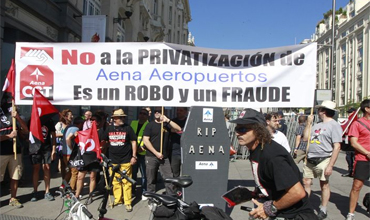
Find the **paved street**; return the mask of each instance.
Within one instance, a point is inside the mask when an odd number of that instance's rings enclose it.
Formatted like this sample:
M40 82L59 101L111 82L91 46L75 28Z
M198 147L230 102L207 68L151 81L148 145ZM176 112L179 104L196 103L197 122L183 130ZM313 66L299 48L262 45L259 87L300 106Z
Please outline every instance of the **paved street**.
M32 189L31 176L31 167L27 156L24 160L25 164L25 175L21 182L18 192L18 197L23 204L25 208L19 209L8 206L9 193L7 189L9 185L1 183L0 212L1 214L0 219L55 219L59 214L63 204L61 198L56 198L56 200L51 202L42 199L36 202L30 202ZM328 219L331 220L345 219L348 209L348 197L352 184L352 178L345 177L341 177L341 174L346 172L347 165L345 159L345 154L341 152L331 179L331 188L332 192L328 209ZM236 162L230 162L229 175L229 188L238 185L250 186L250 189L253 189L253 180L250 165L247 160L238 159ZM121 219L140 220L149 218L149 210L146 201L140 201L138 197L133 202L133 212L129 213L126 212L124 206L108 209L106 217L114 219ZM365 186L361 192L360 197L361 202L356 211L356 220L368 220L369 218L362 204L362 199L365 193L370 191L368 180ZM310 198L317 211L320 201L320 197L319 184L318 180L314 180L313 189L313 193ZM240 206L237 206L232 209L227 210L233 219L247 219L248 212L240 210ZM55 173L56 168L56 164L52 164L54 173L51 183L53 192L57 189L60 184L60 177L59 173ZM99 217L97 209L102 198L97 198L88 208L95 218ZM252 203L249 202L242 205L252 207ZM41 191L44 187L43 182L39 187ZM83 190L87 193L87 187ZM85 200L86 196L82 199Z

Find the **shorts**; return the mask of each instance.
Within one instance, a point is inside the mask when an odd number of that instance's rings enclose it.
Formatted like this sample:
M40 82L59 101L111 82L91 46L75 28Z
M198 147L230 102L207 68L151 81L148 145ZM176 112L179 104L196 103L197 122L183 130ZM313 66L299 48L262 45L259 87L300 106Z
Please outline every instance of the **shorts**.
M95 172L100 172L100 164L98 162L95 162L91 163L79 169L79 171Z
M316 165L316 166L308 162L303 167L303 178L308 178L310 179L315 178L319 178L321 182L322 181L327 181L329 180L329 176L325 176L325 170L328 165L330 161L330 157L328 158L327 158L320 163Z
M23 167L22 164L22 154L17 154L17 160L14 160L14 155L0 155L0 168L1 172L0 181L1 183L4 179L5 171L6 171L6 167L8 167L10 178L14 180L18 180L21 178L22 174Z
M45 151L39 151L37 152L39 153L30 155L31 162L33 165L40 164L51 164L51 151L47 151L49 150Z
M370 161L357 161L355 162L354 171L354 179L364 180L363 181L369 180L370 176Z

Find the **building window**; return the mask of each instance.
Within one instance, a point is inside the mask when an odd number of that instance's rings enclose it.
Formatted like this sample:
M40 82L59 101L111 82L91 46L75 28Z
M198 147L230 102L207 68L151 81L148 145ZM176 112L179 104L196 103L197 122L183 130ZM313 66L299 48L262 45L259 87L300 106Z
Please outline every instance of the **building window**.
M178 17L177 26L180 27L181 20L181 16L179 14Z
M171 43L172 43L172 32L169 28L168 33L168 42Z
M158 0L154 0L154 6L153 11L154 15L157 15L158 13Z
M171 26L172 22L172 6L170 6L169 9L169 23Z
M100 15L101 13L101 4L100 0L84 0L83 7L83 14L86 15Z

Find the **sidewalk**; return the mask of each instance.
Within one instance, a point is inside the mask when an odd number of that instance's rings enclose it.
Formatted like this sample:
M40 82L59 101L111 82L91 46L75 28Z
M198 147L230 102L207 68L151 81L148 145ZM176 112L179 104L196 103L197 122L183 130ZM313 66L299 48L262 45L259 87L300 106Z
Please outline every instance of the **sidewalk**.
M6 184L1 183L0 212L0 219L55 219L58 215L63 207L62 199L58 197L52 202L41 199L35 202L30 202L32 189L33 190L31 178L32 167L29 162L29 158L25 156L24 161L25 168L24 175L19 188L17 196L24 207L20 209L8 206L9 192ZM344 219L348 211L348 204L349 200L348 196L352 185L352 178L345 177L341 177L341 174L346 172L347 168L347 164L345 160L345 153L341 152L335 167L333 174L330 179L332 192L328 208L328 220L339 220ZM254 182L249 161L239 159L234 162L230 162L229 173L229 188L239 185L249 186L253 190ZM147 205L147 201L141 201L137 196L133 202L133 212L127 213L124 206L116 207L112 209L108 208L108 212L104 217L115 219L126 220L141 220L149 218L149 209ZM359 204L356 210L356 220L368 220L370 215L366 215L366 211L362 204L362 199L365 193L370 191L369 181L365 181L365 185L360 194ZM320 202L320 197L319 182L316 178L313 182L311 201L317 212ZM228 210L227 211L234 220L247 220L248 212L240 210L240 205ZM61 182L60 174L55 172L56 168L56 164L52 163L52 169L54 174L51 181L51 186L53 194L58 188ZM94 201L88 208L96 220L98 217L98 207L101 201L101 197L97 197ZM253 202L248 202L241 205L251 207ZM42 182L39 187L40 191L44 189L44 185ZM83 201L88 197L83 196ZM86 185L84 192L88 190ZM63 215L57 219L62 219Z

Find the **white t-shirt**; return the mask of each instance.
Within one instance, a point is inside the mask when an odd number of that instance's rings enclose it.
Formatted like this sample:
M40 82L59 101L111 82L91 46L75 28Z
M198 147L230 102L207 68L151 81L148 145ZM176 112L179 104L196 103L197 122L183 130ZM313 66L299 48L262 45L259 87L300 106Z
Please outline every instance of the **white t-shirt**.
M273 140L284 147L290 154L291 151L291 147L290 149L289 143L285 135L281 132L276 130L276 131L273 135Z

